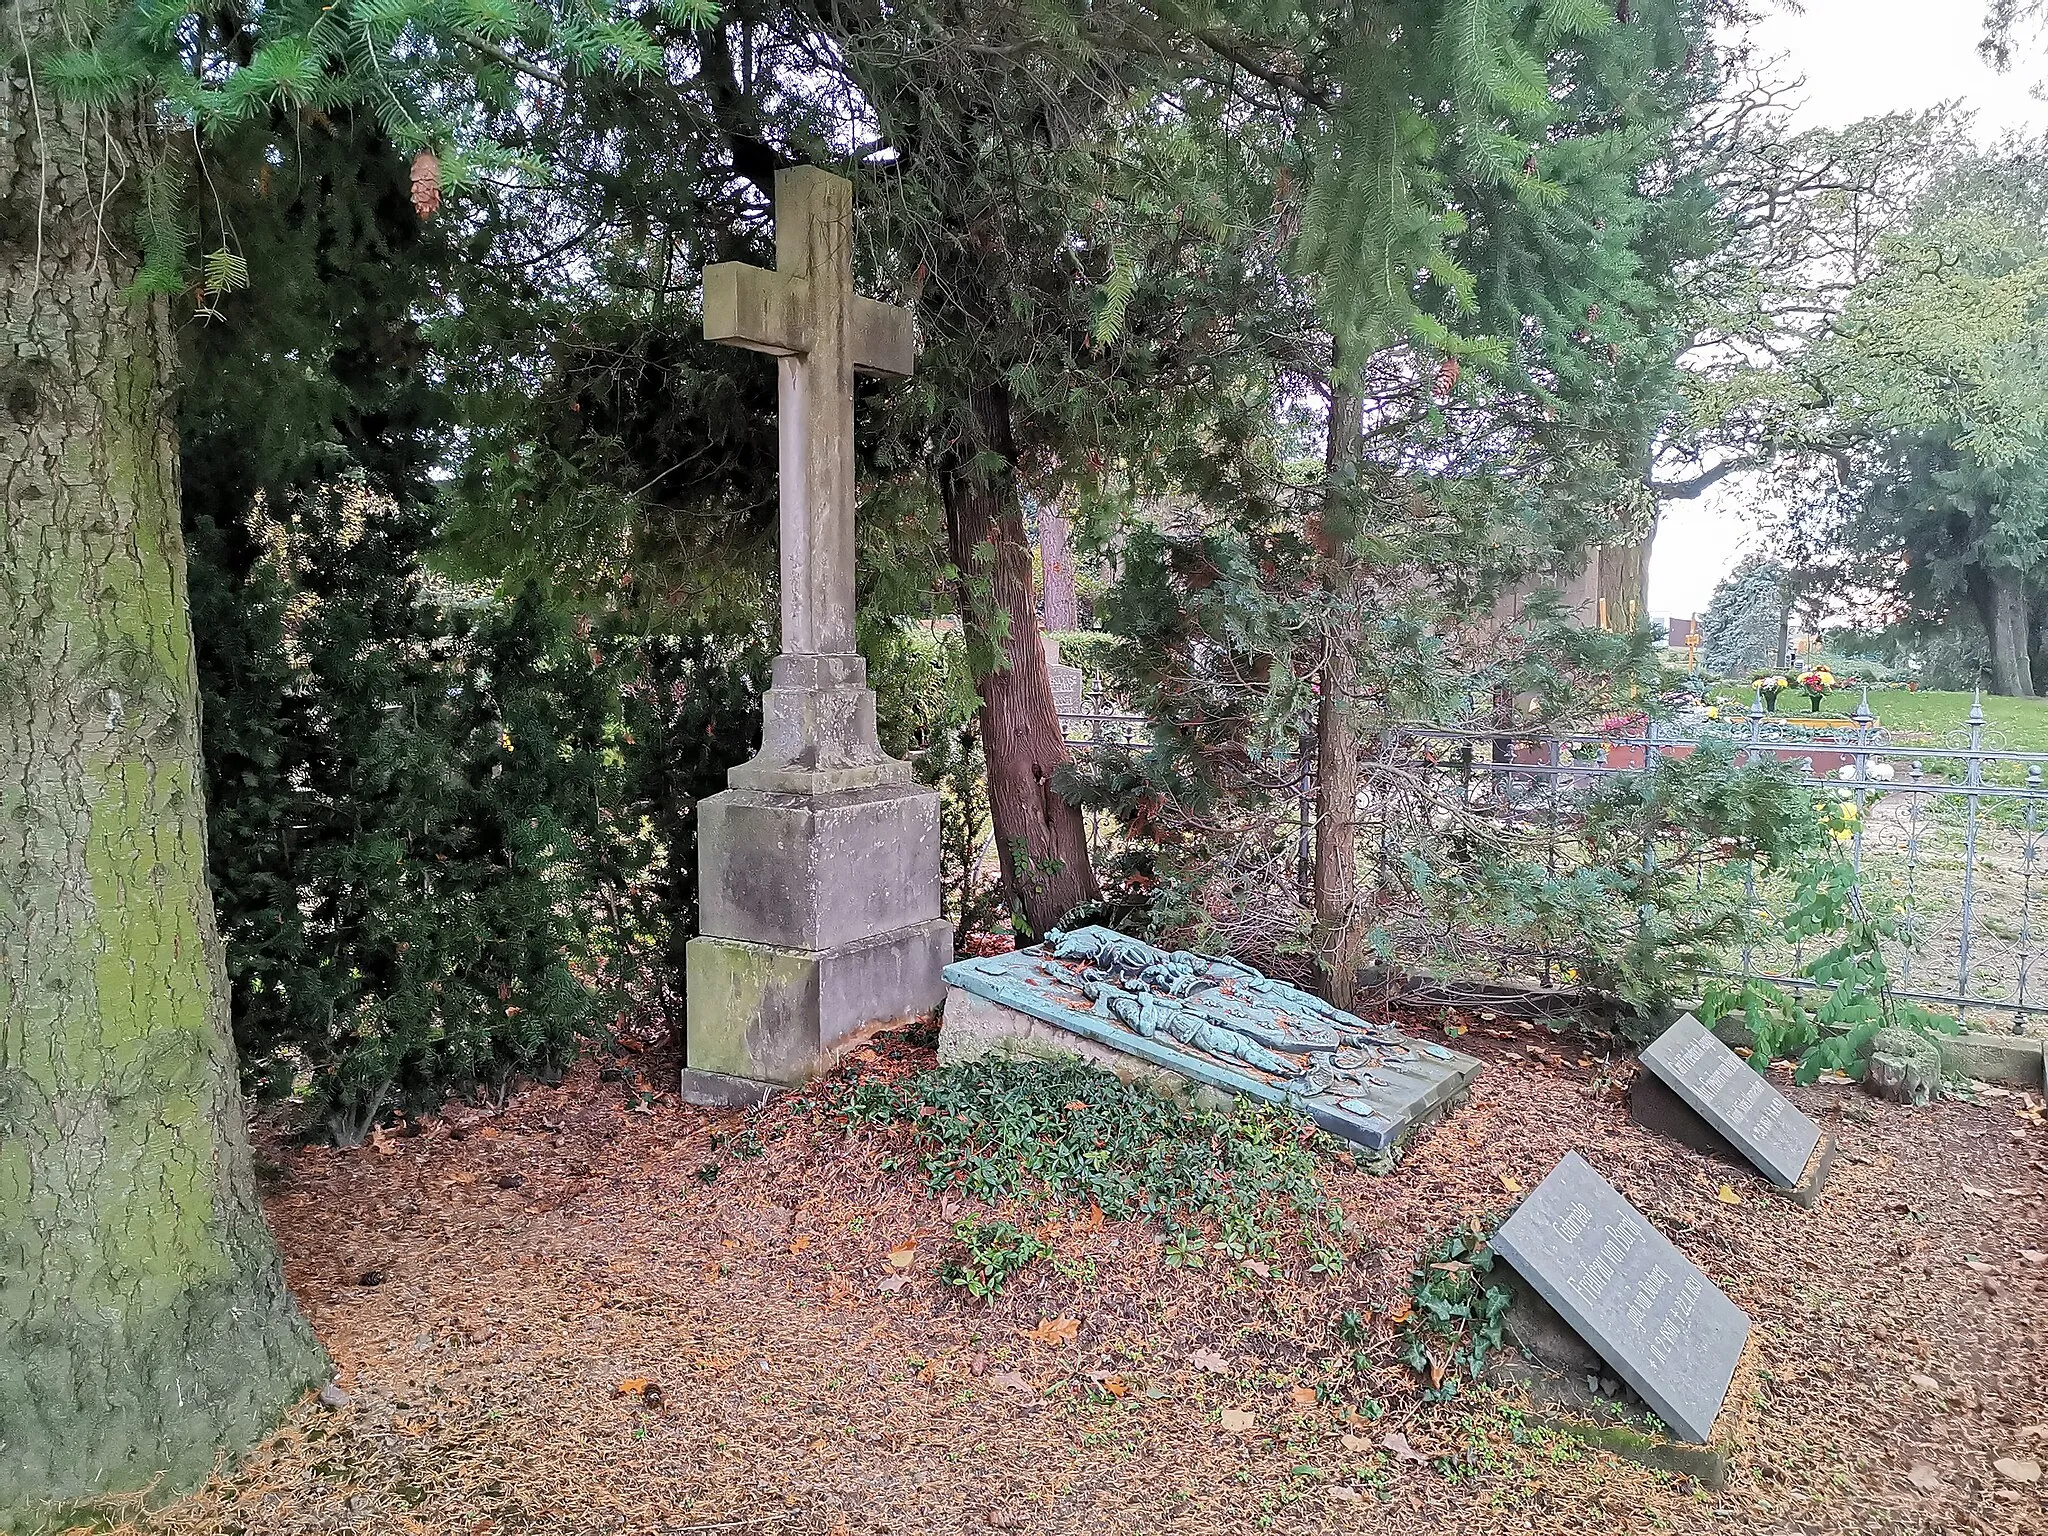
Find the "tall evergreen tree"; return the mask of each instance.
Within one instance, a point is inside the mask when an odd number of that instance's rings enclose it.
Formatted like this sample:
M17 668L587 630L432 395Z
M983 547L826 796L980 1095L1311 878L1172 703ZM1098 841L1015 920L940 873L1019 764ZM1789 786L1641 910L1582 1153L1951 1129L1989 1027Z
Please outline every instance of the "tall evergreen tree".
M237 1086L222 952L209 896L197 685L179 513L172 294L208 297L249 281L248 257L229 242L195 256L188 174L212 135L286 111L326 112L364 101L406 153L423 199L495 151L460 154L467 102L525 52L549 46L578 66L635 68L649 57L643 34L608 11L580 5L572 16L352 1L209 12L117 5L86 20L55 0L15 0L0 49L0 440L0 647L10 662L0 692L0 855L9 870L0 918L0 1420L10 1475L0 1485L0 1521L21 1522L102 1493L185 1486L261 1432L324 1364L287 1294L258 1208Z
M24 1523L102 1493L197 1481L222 1447L245 1447L325 1366L290 1298L258 1207L241 1109L220 943L208 894L198 691L186 597L171 386L176 362L168 300L124 301L139 266L116 205L110 229L101 219L109 150L133 167L149 161L148 106L129 100L99 112L59 95L20 66L9 39L0 92L0 365L6 409L0 416L0 650L8 660L0 696L0 1130L0 1446L0 1524ZM8 17L33 49L67 37L65 6L20 0Z
M2041 626L2038 575L2048 557L2048 501L2038 468L2048 436L2048 395L2040 363L2048 321L2048 147L2016 140L1988 153L1958 156L1923 188L1907 223L1880 242L1878 259L1846 297L1839 324L1814 364L1828 391L1830 415L1859 447L1832 460L1838 498L1821 504L1829 513L1846 501L1856 514L1830 530L1867 556L1863 572L1872 588L1899 598L1922 624L1936 629L1959 609L1981 627L1989 649L1993 691L2028 696L2035 691L2032 656Z
M1716 586L1701 620L1702 647L1709 669L1725 674L1754 670L1770 671L1786 664L1782 656L1789 605L1792 599L1783 566L1764 555L1748 556Z
M1488 698L1513 675L1517 657L1458 645L1459 631L1515 576L1581 559L1589 541L1642 535L1648 499L1640 480L1673 383L1673 259L1687 247L1706 193L1670 162L1675 130L1714 76L1701 10L1685 5L1634 7L1627 22L1602 11L1475 6L1408 16L1389 34L1364 26L1343 45L1301 55L1316 67L1240 80L1237 99L1254 105L1219 117L1242 140L1244 111L1257 111L1275 143L1308 147L1299 176L1282 182L1266 261L1293 282L1294 316L1278 333L1312 340L1271 350L1264 394L1274 402L1320 395L1328 407L1218 476L1212 436L1161 467L1199 495L1199 512L1131 537L1110 622L1139 641L1126 652L1139 698L1168 722L1164 751L1122 790L1145 821L1171 805L1213 839L1217 793L1293 796L1300 776L1296 742L1317 742L1321 778L1310 950L1326 991L1345 998L1369 927L1369 901L1344 857L1355 800L1343 785L1350 747L1402 712L1438 713L1471 691ZM1321 200L1354 175L1381 121L1392 121L1384 186L1329 207ZM1562 679L1561 656L1533 669Z

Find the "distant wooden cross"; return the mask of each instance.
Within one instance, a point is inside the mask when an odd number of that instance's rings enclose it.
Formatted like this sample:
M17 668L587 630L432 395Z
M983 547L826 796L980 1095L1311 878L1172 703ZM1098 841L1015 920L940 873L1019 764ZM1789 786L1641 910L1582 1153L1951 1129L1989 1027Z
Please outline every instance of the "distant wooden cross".
M856 371L900 377L912 374L915 352L911 311L853 294L851 265L852 189L850 182L813 166L778 170L775 180L776 267L773 272L742 263L715 263L703 273L704 336L778 356L780 504L781 649L791 657L854 654L855 494L852 375Z

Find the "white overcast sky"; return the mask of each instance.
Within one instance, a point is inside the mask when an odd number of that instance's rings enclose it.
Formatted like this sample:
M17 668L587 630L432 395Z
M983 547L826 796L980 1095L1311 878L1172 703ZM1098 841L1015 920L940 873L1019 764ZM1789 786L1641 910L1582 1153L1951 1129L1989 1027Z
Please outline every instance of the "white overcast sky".
M2011 128L2048 128L2048 105L2031 97L2030 88L2048 72L2048 47L2038 38L2017 50L2012 73L1999 76L1980 60L1975 47L1981 34L1982 0L1806 0L1803 14L1772 13L1754 33L1762 56L1782 55L1784 72L1806 79L1799 126L1837 126L1884 112L1928 107L1957 99L1976 112L1978 137L1988 140ZM1704 609L1715 584L1747 551L1743 507L1752 490L1731 479L1697 502L1667 504L1652 553L1647 607L1658 615L1696 615Z

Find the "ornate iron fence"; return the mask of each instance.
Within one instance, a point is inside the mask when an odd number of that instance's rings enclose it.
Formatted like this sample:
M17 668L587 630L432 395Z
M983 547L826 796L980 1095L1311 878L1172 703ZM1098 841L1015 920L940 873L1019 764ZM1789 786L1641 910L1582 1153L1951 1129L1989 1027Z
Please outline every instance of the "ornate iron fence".
M1854 805L1853 835L1846 849L1865 897L1902 915L1902 934L1886 953L1899 995L1951 1010L1981 1026L2048 1019L2048 941L2038 907L2048 871L2042 840L2048 831L2048 754L1987 748L1981 703L1951 741L1930 745L1896 743L1871 714L1866 695L1853 718L1824 730L1754 705L1747 718L1724 722L1696 717L1683 729L1637 721L1592 733L1519 735L1501 729L1405 725L1374 742L1361 772L1360 869L1392 859L1461 819L1517 846L1556 875L1587 859L1575 836L1580 805L1600 782L1719 741L1748 760L1774 759L1799 769L1814 794ZM1402 965L1437 973L1554 985L1572 978L1573 958L1566 949L1534 954L1507 936L1438 912L1425 921L1412 913L1385 924ZM1291 886L1305 902L1312 849L1313 754L1304 751L1296 781L1297 813L1267 826L1268 862L1293 864ZM1101 710L1063 719L1063 733L1076 753L1143 746L1150 736L1142 717ZM1815 985L1799 974L1806 949L1791 942L1749 945L1731 959L1730 976L1755 976L1795 987ZM1096 818L1090 831L1106 851L1117 832ZM1758 890L1750 871L1750 894L1767 907L1776 893Z

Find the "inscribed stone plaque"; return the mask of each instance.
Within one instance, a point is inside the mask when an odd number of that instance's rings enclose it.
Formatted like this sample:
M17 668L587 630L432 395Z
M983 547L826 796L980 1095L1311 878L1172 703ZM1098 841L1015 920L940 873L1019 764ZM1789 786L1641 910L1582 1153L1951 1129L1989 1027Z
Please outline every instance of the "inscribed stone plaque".
M1222 1092L1298 1108L1328 1131L1376 1153L1394 1145L1414 1127L1462 1097L1481 1066L1477 1059L1433 1043L1418 1041L1330 1006L1312 995L1228 958L1161 949L1093 925L1070 933L1049 933L1045 945L1004 955L956 962L943 972L951 986Z
M1640 1061L1777 1186L1790 1189L1798 1185L1822 1133L1817 1125L1689 1012L1642 1052Z
M1748 1317L1576 1153L1569 1153L1496 1232L1490 1245L1642 1396L1679 1438L1706 1443L1751 1330Z

